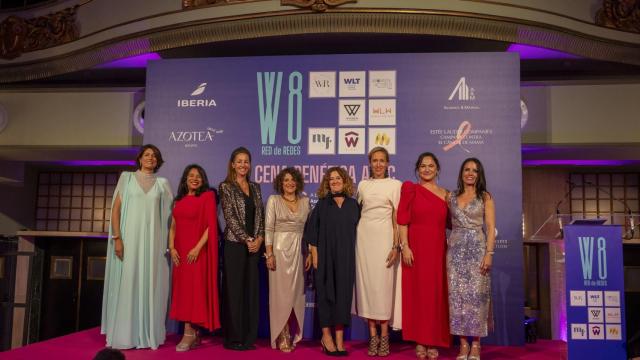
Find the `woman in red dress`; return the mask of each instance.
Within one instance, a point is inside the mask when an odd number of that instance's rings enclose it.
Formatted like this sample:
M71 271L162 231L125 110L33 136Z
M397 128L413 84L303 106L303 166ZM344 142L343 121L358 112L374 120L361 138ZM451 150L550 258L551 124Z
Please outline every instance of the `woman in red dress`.
M199 340L197 328L204 328L211 331L220 327L218 295L217 291L218 249L216 204L214 193L210 191L206 174L203 168L198 165L187 165L183 173L175 200L169 237L169 246L173 263L172 296L170 315L172 319L185 322L183 338L176 347L176 351L188 351L199 344Z
M434 154L427 152L420 154L415 166L418 183L406 182L402 184L397 220L399 226L403 261L402 276L402 313L403 339L417 342L416 354L419 359L435 359L439 356L436 347L449 347L451 338L449 331L448 293L446 271L446 230L448 215L448 207L446 201L447 190L437 185L436 179L440 169L438 160Z

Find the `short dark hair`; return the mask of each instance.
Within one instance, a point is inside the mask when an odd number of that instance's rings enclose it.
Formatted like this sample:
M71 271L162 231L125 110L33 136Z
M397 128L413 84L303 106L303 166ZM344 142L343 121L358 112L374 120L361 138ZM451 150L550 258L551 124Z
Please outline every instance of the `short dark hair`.
M296 190L295 194L298 195L303 191L304 187L304 180L302 175L299 170L294 167L288 167L281 170L276 177L273 184L275 191L280 195L284 194L283 182L286 175L289 174L293 179L296 183Z
M144 144L140 149L136 157L136 167L139 171L141 168L140 159L141 159L144 153L147 149L151 149L153 151L156 158L157 164L155 168L154 169L154 173L157 172L164 162L160 150L155 145L151 144Z
M103 349L97 352L93 359L94 360L125 360L125 355L119 350L111 348L103 348Z

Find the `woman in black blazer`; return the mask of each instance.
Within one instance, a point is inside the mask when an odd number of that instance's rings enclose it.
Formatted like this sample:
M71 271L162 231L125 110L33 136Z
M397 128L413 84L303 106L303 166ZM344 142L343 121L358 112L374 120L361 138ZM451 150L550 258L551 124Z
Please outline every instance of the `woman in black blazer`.
M258 265L260 249L264 240L264 208L259 184L250 181L251 155L248 149L241 147L233 151L229 160L227 177L219 186L221 207L226 224L224 231L223 319L224 337L224 347L233 350L254 350L258 327L259 305Z

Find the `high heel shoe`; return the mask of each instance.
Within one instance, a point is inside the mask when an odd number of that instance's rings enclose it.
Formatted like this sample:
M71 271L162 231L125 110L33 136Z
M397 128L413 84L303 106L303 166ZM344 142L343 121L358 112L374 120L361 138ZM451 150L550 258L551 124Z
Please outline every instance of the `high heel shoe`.
M190 350L198 346L199 344L198 337L196 332L192 333L194 334L183 333L183 338L177 346L176 344L176 351L179 352L185 352ZM185 337L194 338L191 342L185 342Z
M340 356L337 350L331 351L329 351L324 343L324 342L321 338L321 344L323 353L329 356Z
M417 344L415 350L417 358L421 360L425 359L427 356L427 351L425 346L420 344Z
M457 355L456 360L469 360L468 356L470 351L469 346L468 344L461 344L460 347L460 352L458 356ZM464 351L466 348L466 352Z
M429 348L426 352L427 358L431 360L434 359L438 359L439 355L439 353L437 349L433 348Z
M378 347L380 342L380 338L376 335L377 336L371 336L369 340L367 356L376 356L378 352Z
M276 341L277 346L281 352L289 353L293 350L290 344L289 335L287 329L283 329L283 330L279 335Z
M467 358L467 360L480 360L480 351L481 347L479 343L472 343L471 349L477 349L477 355L469 355Z
M389 337L388 335L386 336L381 336L380 339L380 343L378 349L377 355L381 357L385 357L389 355L390 351Z

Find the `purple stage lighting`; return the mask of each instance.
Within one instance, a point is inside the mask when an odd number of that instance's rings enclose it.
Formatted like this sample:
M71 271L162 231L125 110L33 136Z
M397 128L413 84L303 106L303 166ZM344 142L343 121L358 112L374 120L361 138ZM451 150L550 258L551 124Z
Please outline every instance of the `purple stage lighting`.
M530 160L523 160L522 163L523 166L615 166L636 165L640 162L632 160L576 160L562 159L542 160L544 159L536 160L532 159Z
M135 166L136 162L133 160L73 160L69 161L54 162L58 165L69 166L87 167L85 166Z
M582 57L574 55L555 50L548 49L529 45L519 44L512 44L508 47L507 52L515 52L519 53L521 59L578 59Z
M148 61L153 60L158 60L162 59L160 55L156 53L148 53L144 54L121 59L117 60L107 63L96 66L96 68L146 68Z

